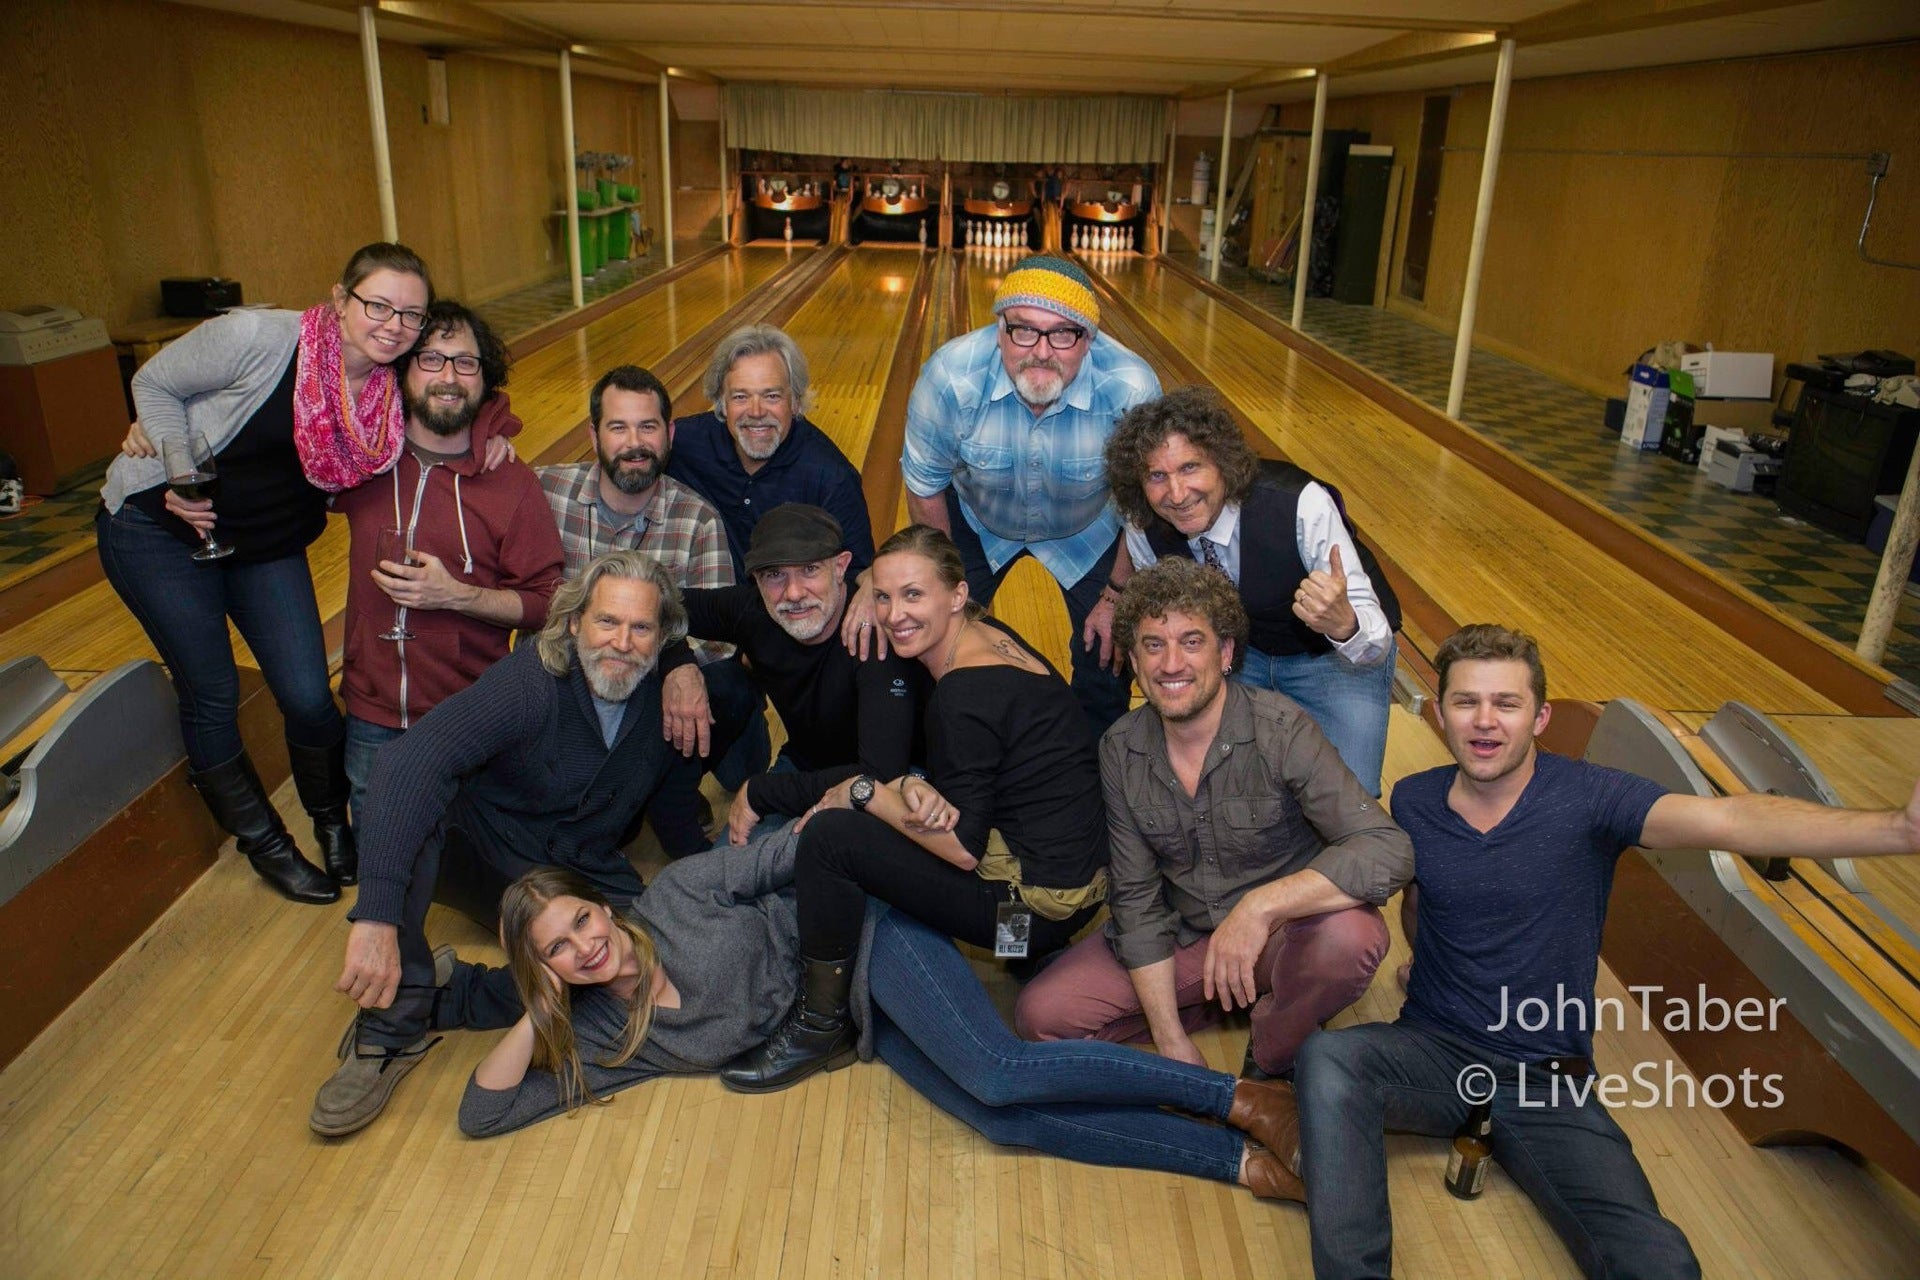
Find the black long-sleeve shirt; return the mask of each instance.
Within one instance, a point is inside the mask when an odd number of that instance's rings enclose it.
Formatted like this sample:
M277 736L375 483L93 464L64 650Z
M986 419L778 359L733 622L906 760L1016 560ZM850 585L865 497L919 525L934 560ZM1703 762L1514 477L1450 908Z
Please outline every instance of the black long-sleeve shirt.
M734 644L750 664L755 679L777 710L789 736L784 750L801 772L762 774L748 781L748 802L758 813L801 814L832 785L863 772L885 781L899 777L923 757L920 720L933 684L921 663L893 655L861 661L849 654L839 639L839 618L834 619L818 644L803 643L787 634L769 613L756 585L684 591L691 637Z
M1004 664L952 669L939 682L927 713L930 779L960 816L955 835L971 854L984 859L990 830L997 829L1020 864L1025 885L1068 889L1088 884L1107 861L1107 834L1096 737L1068 683L1050 669L1044 675ZM1010 628L984 618L980 624L996 628L1033 652Z

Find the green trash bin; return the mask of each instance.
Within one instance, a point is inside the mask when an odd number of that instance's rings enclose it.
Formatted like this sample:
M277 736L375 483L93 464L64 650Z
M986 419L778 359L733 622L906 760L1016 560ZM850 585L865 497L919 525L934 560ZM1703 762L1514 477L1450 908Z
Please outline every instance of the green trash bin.
M582 276L591 276L597 273L604 264L602 238L599 218L588 215L600 207L597 193L583 190L577 193L578 205L580 212L580 268Z

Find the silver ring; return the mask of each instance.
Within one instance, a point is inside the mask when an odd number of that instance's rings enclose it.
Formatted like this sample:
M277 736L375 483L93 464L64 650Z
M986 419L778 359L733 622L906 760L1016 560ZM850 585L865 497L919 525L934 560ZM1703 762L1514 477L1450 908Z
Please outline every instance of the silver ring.
M874 624L870 621L863 621L860 625L861 630L870 629Z

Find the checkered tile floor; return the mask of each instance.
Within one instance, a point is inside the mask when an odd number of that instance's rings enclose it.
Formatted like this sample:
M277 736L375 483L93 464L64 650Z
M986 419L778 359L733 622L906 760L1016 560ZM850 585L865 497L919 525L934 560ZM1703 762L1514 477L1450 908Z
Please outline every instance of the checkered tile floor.
M1508 359L1476 349L1471 359L1462 419L1490 439L1639 527L1699 560L1787 613L1849 647L1856 641L1878 568L1879 553L1783 513L1769 497L1732 493L1709 482L1703 473L1658 453L1634 452L1604 427L1604 400ZM1308 334L1432 406L1444 407L1453 355L1453 337L1382 309L1309 298L1303 323ZM1920 683L1920 588L1907 587L1884 662L1890 672ZM1290 317L1293 291L1255 279L1241 269L1223 266L1219 283L1277 317Z
M50 561L68 558L93 544L93 520L105 471L104 463L84 474L77 483L61 494L43 497L30 495L20 515L0 517L0 586L30 575Z

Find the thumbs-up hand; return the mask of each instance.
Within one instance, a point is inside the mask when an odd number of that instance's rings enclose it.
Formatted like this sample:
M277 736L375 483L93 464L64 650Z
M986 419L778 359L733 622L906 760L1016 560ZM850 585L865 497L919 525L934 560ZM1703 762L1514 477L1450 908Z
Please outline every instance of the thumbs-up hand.
M1293 612L1313 630L1336 641L1348 640L1358 631L1358 617L1348 600L1347 583L1339 544L1329 546L1329 563L1326 569L1314 569L1302 582L1294 597Z

